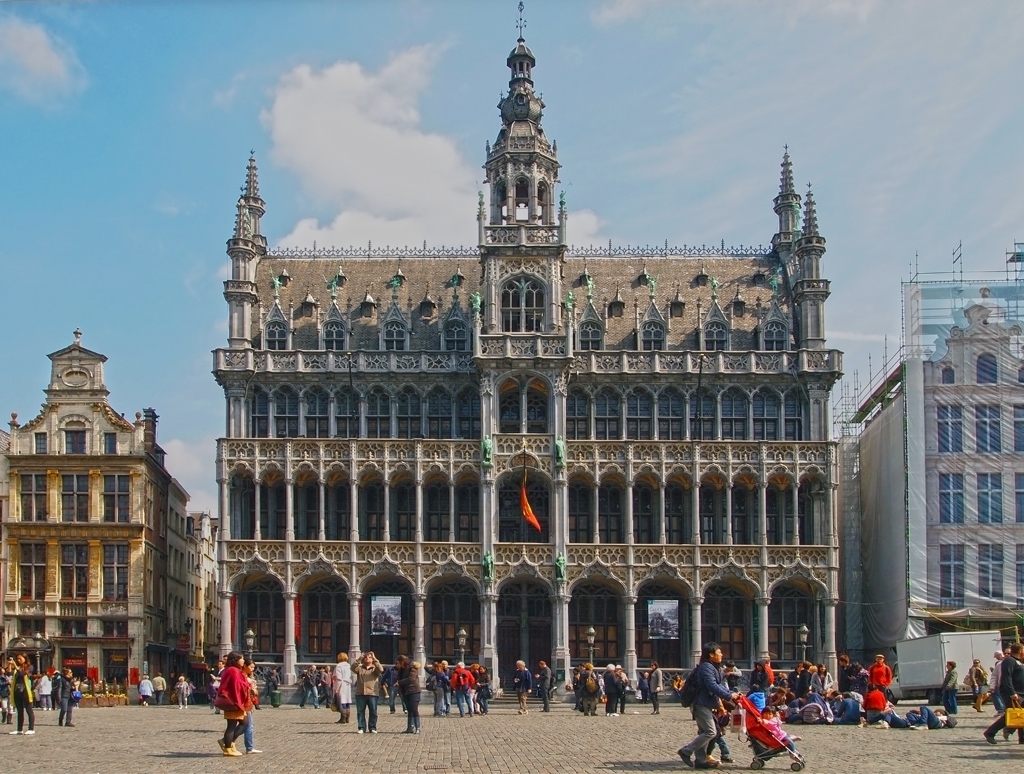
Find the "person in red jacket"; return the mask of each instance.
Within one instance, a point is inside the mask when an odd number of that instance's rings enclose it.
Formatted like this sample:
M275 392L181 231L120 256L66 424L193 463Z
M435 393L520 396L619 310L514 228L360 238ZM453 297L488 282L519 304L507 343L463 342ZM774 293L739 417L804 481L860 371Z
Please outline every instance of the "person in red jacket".
M232 651L227 658L227 664L222 673L216 701L216 706L223 711L227 724L223 737L218 742L225 756L239 756L243 754L234 747L234 741L245 733L247 714L252 711L251 686L247 677L243 674L244 656L240 653Z
M875 662L868 668L868 675L869 683L879 688L888 696L888 689L893 679L893 673L891 669L885 662L885 657L880 654L875 656Z

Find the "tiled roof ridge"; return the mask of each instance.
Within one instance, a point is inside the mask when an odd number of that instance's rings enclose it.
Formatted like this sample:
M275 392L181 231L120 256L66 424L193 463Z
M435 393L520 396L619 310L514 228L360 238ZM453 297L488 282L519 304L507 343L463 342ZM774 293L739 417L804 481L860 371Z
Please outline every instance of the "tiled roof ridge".
M670 246L666 245L622 246L605 245L569 246L566 250L566 257L616 258L625 256L674 257L763 257L772 254L772 248L761 245L755 246L725 246L724 242L719 245L694 245ZM268 249L266 255L275 258L337 258L370 259L386 257L440 257L479 256L480 248L461 246L429 248L425 247L373 247L371 243L366 247L328 248L288 247L280 246Z

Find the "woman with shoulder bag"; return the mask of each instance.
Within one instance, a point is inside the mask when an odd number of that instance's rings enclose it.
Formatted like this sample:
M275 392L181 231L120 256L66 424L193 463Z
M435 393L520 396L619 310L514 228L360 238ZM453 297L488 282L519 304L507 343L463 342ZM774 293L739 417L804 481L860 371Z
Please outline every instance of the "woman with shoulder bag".
M967 683L971 688L975 699L974 704L974 709L978 712L982 712L982 706L989 697L989 676L979 659L975 659L968 673Z
M247 715L252 709L249 679L243 674L244 656L240 653L233 651L226 658L226 665L220 677L220 683L215 704L224 714L227 724L222 738L218 742L225 756L236 757L244 755L234 747L235 740L244 734Z
M479 705L478 714L487 714L489 710L489 701L492 697L491 681L490 676L485 667L480 666L476 677L476 696Z

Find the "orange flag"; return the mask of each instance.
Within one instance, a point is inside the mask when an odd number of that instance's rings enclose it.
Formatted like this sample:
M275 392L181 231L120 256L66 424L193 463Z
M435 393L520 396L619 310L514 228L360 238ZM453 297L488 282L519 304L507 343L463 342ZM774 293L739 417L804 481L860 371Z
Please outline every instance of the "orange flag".
M524 473L521 486L521 506L524 518L533 528L540 532L543 530L528 500L526 484L527 482L527 472L524 464Z

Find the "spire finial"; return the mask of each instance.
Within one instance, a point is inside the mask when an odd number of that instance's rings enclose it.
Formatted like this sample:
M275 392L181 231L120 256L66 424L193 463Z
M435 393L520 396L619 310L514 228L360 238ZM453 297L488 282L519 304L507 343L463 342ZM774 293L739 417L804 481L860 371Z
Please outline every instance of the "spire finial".
M525 8L525 3L521 0L518 5L519 17L517 23L517 27L519 31L519 40L523 40L523 31L527 25L527 23L523 16Z
M780 186L780 194L788 194L795 193L792 166L788 152L788 144L784 146L784 155L781 167L782 166Z
M253 149L251 150L248 162L244 191L245 197L259 198L258 175L258 171Z
M819 236L816 212L816 208L811 187L811 183L807 183L808 189L805 200L803 231L805 236Z
M81 342L82 334L83 336L81 329L76 327L73 333L74 339L74 346L80 346Z

